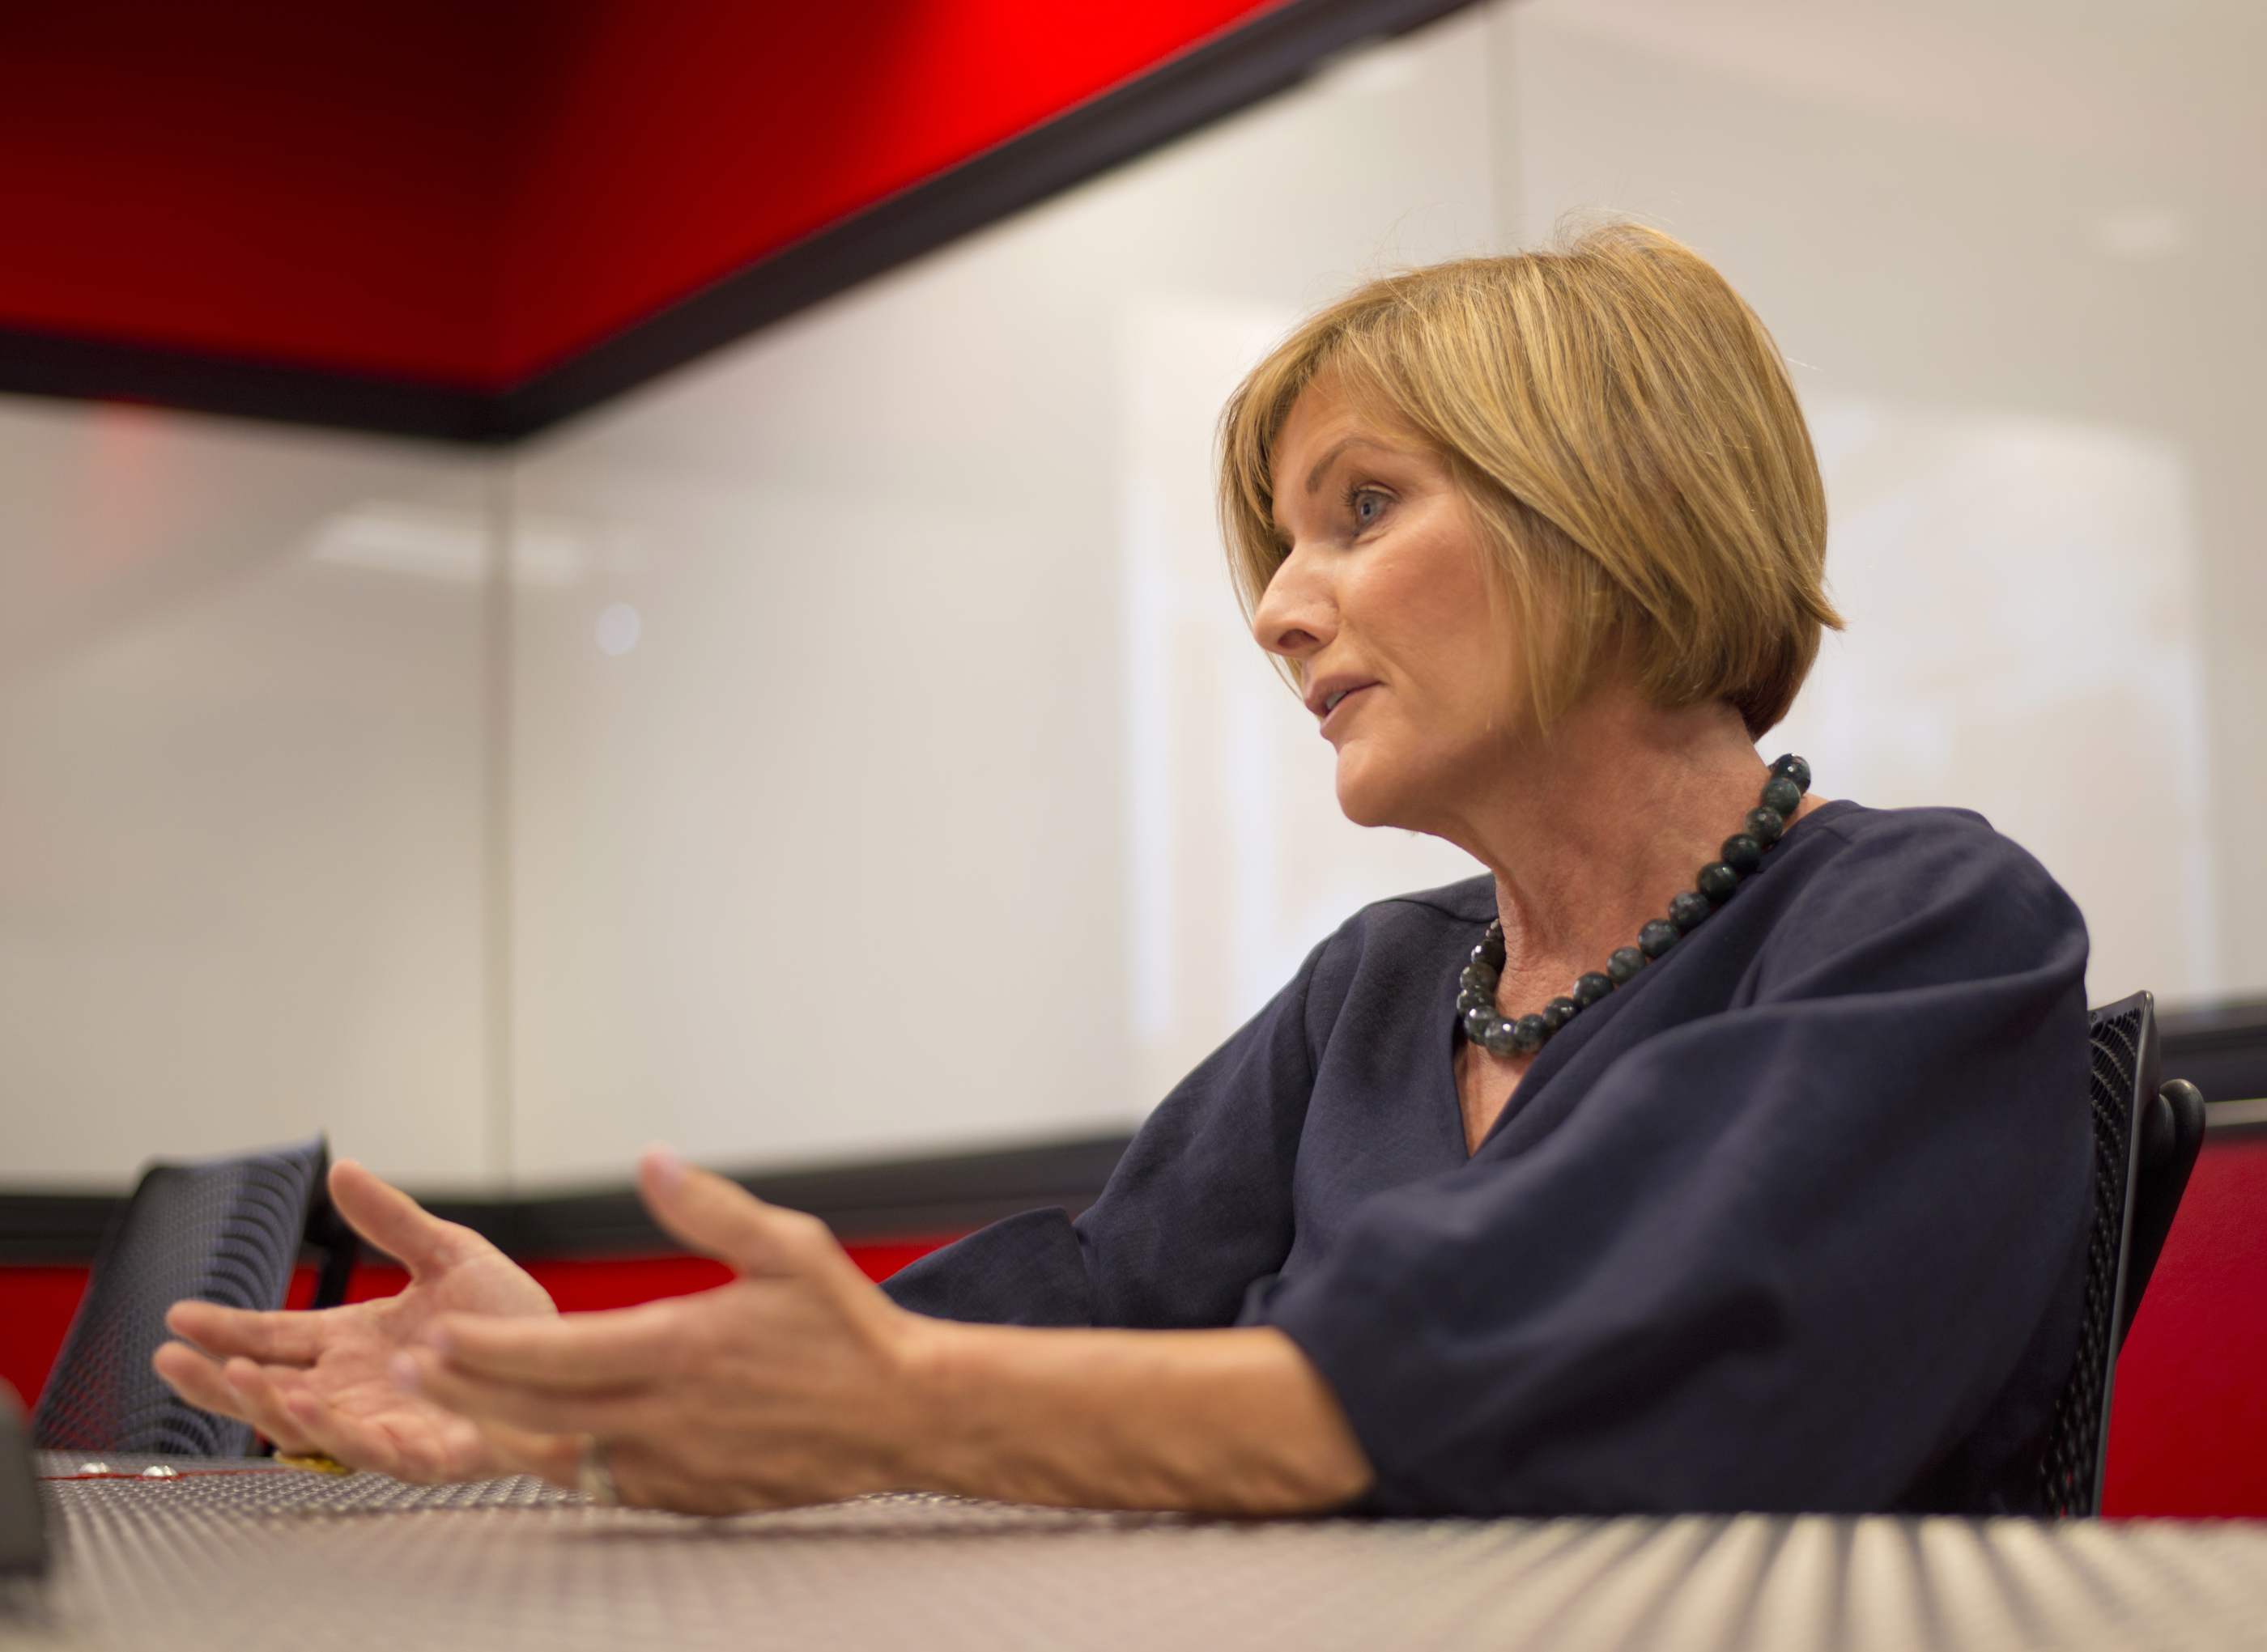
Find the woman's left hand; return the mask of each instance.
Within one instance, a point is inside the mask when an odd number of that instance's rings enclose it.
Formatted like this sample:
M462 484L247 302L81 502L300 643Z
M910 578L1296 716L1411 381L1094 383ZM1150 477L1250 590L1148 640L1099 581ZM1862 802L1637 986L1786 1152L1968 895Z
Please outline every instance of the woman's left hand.
M585 1444L596 1438L623 1502L706 1514L821 1502L906 1483L902 1449L921 1437L909 1372L927 1322L897 1307L868 1281L817 1218L764 1204L731 1182L656 1149L641 1163L641 1192L659 1224L688 1246L729 1263L741 1276L723 1288L623 1310L536 1320L452 1314L395 1364L397 1381L482 1425L518 1468L575 1487Z

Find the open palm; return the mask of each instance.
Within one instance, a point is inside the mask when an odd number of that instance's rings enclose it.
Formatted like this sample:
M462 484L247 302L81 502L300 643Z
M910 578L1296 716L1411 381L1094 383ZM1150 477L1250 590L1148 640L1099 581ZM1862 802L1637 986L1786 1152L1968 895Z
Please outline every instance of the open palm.
M317 1312L252 1312L192 1299L174 1304L167 1325L182 1341L164 1344L152 1361L158 1374L194 1406L247 1421L287 1453L327 1453L345 1464L425 1482L475 1479L506 1472L503 1443L467 1419L403 1391L393 1375L393 1362L440 1314L455 1313L517 1316L554 1314L556 1308L540 1285L481 1237L464 1226L442 1221L358 1165L343 1159L330 1173L334 1204L358 1234L407 1267L412 1283L396 1297Z

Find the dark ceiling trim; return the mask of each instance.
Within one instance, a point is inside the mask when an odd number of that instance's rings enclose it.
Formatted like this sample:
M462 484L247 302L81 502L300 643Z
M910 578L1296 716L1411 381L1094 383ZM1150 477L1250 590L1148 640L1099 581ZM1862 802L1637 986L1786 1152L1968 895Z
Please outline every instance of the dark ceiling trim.
M102 402L139 404L285 423L462 442L493 441L496 398L488 393L355 374L257 362L156 347L140 347L0 327L0 392Z
M1402 34L1461 9L1471 0L1292 0L1035 128L747 267L514 387L497 393L0 328L0 392L151 404L183 410L459 442L507 442L534 435L773 324L1299 83L1322 61L1365 41Z

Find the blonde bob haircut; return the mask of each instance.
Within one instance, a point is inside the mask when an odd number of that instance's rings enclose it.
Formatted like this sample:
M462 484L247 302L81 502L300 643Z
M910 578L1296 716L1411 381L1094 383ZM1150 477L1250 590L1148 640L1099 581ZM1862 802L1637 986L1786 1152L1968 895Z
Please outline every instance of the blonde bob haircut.
M1242 383L1222 415L1221 514L1233 573L1248 618L1288 552L1273 516L1274 448L1298 395L1327 373L1364 417L1420 439L1446 462L1473 512L1526 669L1535 715L1544 727L1581 698L1606 662L1632 648L1640 692L1668 709L1724 698L1758 737L1783 717L1816 658L1823 627L1841 625L1823 588L1825 501L1808 433L1782 357L1765 327L1712 266L1666 234L1618 222L1591 229L1545 252L1444 263L1372 281L1304 323Z

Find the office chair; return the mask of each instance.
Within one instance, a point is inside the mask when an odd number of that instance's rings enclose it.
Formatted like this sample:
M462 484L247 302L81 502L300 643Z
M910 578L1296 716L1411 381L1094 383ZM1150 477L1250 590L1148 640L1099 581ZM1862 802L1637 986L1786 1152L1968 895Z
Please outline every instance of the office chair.
M2095 1195L2081 1323L2073 1366L2054 1410L2041 1472L2045 1513L2057 1518L2100 1514L2116 1359L2162 1248L2199 1151L2205 1126L2204 1097L2193 1085L2176 1079L2159 1086L2160 1049L2152 995L2144 992L2090 1012L2090 1091L2095 1145Z
M226 1457L246 1455L252 1445L251 1425L199 1410L177 1396L150 1368L151 1355L168 1337L163 1317L172 1303L189 1297L244 1309L270 1311L283 1307L303 1242L323 1253L315 1306L342 1301L355 1253L352 1235L328 1206L326 1141L320 1136L290 1147L223 1160L150 1166L105 1231L85 1291L32 1421L32 1444L39 1449Z

